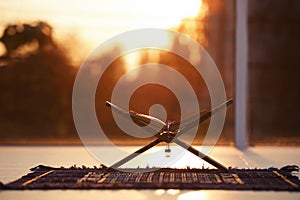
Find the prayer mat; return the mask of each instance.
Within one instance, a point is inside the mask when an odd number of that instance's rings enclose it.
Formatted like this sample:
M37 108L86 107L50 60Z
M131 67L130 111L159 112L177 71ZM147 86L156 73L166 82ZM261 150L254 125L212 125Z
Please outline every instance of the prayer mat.
M210 189L229 190L262 190L285 191L300 191L300 182L297 176L292 174L299 171L299 167L294 165L284 167L280 169L275 168L261 169L245 169L229 168L229 172L224 172L217 169L209 169L187 168L183 169L165 168L157 168L109 170L103 165L99 167L89 168L84 166L80 167L75 166L68 168L57 168L40 165L32 168L30 173L10 183L1 185L1 190L11 190L40 189L44 190L55 189L177 189L200 190Z

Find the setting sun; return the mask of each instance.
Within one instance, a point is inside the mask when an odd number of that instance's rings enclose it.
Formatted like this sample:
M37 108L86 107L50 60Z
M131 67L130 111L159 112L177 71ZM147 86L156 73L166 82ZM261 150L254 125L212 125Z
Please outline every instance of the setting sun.
M131 0L132 4L128 6L131 14L135 15L136 19L140 18L140 22L145 21L148 25L161 28L168 28L179 25L179 24L183 18L191 17L195 17L197 15L202 2L201 0L188 0L184 1L164 0L165 1L157 0L147 1Z

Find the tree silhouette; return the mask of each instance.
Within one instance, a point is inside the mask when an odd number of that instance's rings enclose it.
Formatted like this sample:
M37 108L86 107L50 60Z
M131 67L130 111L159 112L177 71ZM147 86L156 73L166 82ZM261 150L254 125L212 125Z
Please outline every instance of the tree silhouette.
M9 25L5 28L1 41L3 42L6 48L8 61L5 66L0 67L0 89L1 93L0 104L0 139L2 143L33 143L42 142L58 143L64 140L71 140L77 137L73 123L71 106L73 82L76 74L77 68L72 65L63 46L53 40L52 35L53 29L48 23L40 21L36 23L29 23ZM27 49L31 45L35 46L35 48Z
M25 24L10 24L5 28L2 36L0 40L4 45L6 49L6 56L8 57L12 57L15 53L16 55L18 50L20 51L25 50L21 48L25 46L26 45L35 45L37 50L38 49L42 49L48 46L53 46L54 44L52 37L52 28L48 23L41 21L39 21L39 22L31 24L23 23Z

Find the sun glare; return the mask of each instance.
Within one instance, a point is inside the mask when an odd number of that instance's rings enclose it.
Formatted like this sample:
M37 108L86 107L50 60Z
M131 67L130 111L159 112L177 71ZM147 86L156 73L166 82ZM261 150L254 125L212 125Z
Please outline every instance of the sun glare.
M165 1L157 0L148 1L132 0L128 0L131 2L128 6L132 18L137 19L142 21L139 22L145 25L147 29L149 27L166 28L177 27L181 23L183 19L188 18L196 17L199 13L202 4L202 0L188 0L184 1L164 0ZM135 53L125 57L126 63L126 72L134 69L134 65L138 64L139 60L139 54ZM166 37L160 37L155 39L156 46L168 48L171 44L170 38L166 32ZM132 41L128 44L122 44L124 49L130 48ZM135 72L131 77L133 81L137 76ZM149 43L153 44L153 38L149 38ZM146 26L148 22L148 27ZM145 40L142 41L145 42Z
M133 16L149 23L150 25L161 28L168 28L179 25L179 24L183 18L191 17L195 17L197 15L202 3L202 0L187 0L183 1L179 0L155 0L149 1L131 0L132 3L128 7Z
M3 10L2 17L0 24L1 28L10 23L20 23L40 20L44 20L54 27L54 34L57 40L64 41L72 34L77 41L71 43L72 48L77 48L84 53L77 52L75 56L85 57L93 49L106 40L117 34L127 31L139 28L163 28L167 29L179 26L184 18L189 18L196 17L201 9L202 4L202 0L153 0L149 1L133 0L91 0L87 1L81 0L76 1L68 0L61 1L61 0L44 1L34 0L25 0L21 1L0 1L0 6ZM169 44L168 38L166 41L158 41L162 44Z
M140 58L140 54L137 52L133 52L128 54L125 57L125 63L126 61L125 68L125 69L128 73L130 70L130 74L126 77L130 80L127 81L132 81L136 79L138 75L136 70L134 70L137 66L139 64Z
M124 0L120 1L114 0L109 4L104 6L103 10L104 11L99 17L99 14L92 14L87 18L82 18L75 20L79 25L85 27L81 31L83 37L89 42L93 43L97 39L101 40L100 37L108 39L117 34L127 31L139 28L160 28L167 29L179 26L183 19L196 17L201 9L202 5L202 0L154 0L150 1L130 0ZM157 46L166 46L171 44L167 36L163 38L156 38ZM76 6L81 6L87 10L94 9L85 3ZM106 31L100 31L96 26L102 23ZM101 0L97 3L101 8L103 5L102 0ZM131 46L127 44L122 44L125 46ZM153 38L151 42L153 45Z

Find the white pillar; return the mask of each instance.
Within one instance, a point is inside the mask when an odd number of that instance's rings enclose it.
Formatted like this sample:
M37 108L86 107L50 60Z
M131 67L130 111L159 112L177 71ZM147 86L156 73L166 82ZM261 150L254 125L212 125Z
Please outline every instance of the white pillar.
M236 0L236 34L235 61L236 79L235 84L236 82L235 107L235 146L240 149L245 149L248 144L247 127L248 123L247 116L248 116L247 111L248 89L248 0Z

